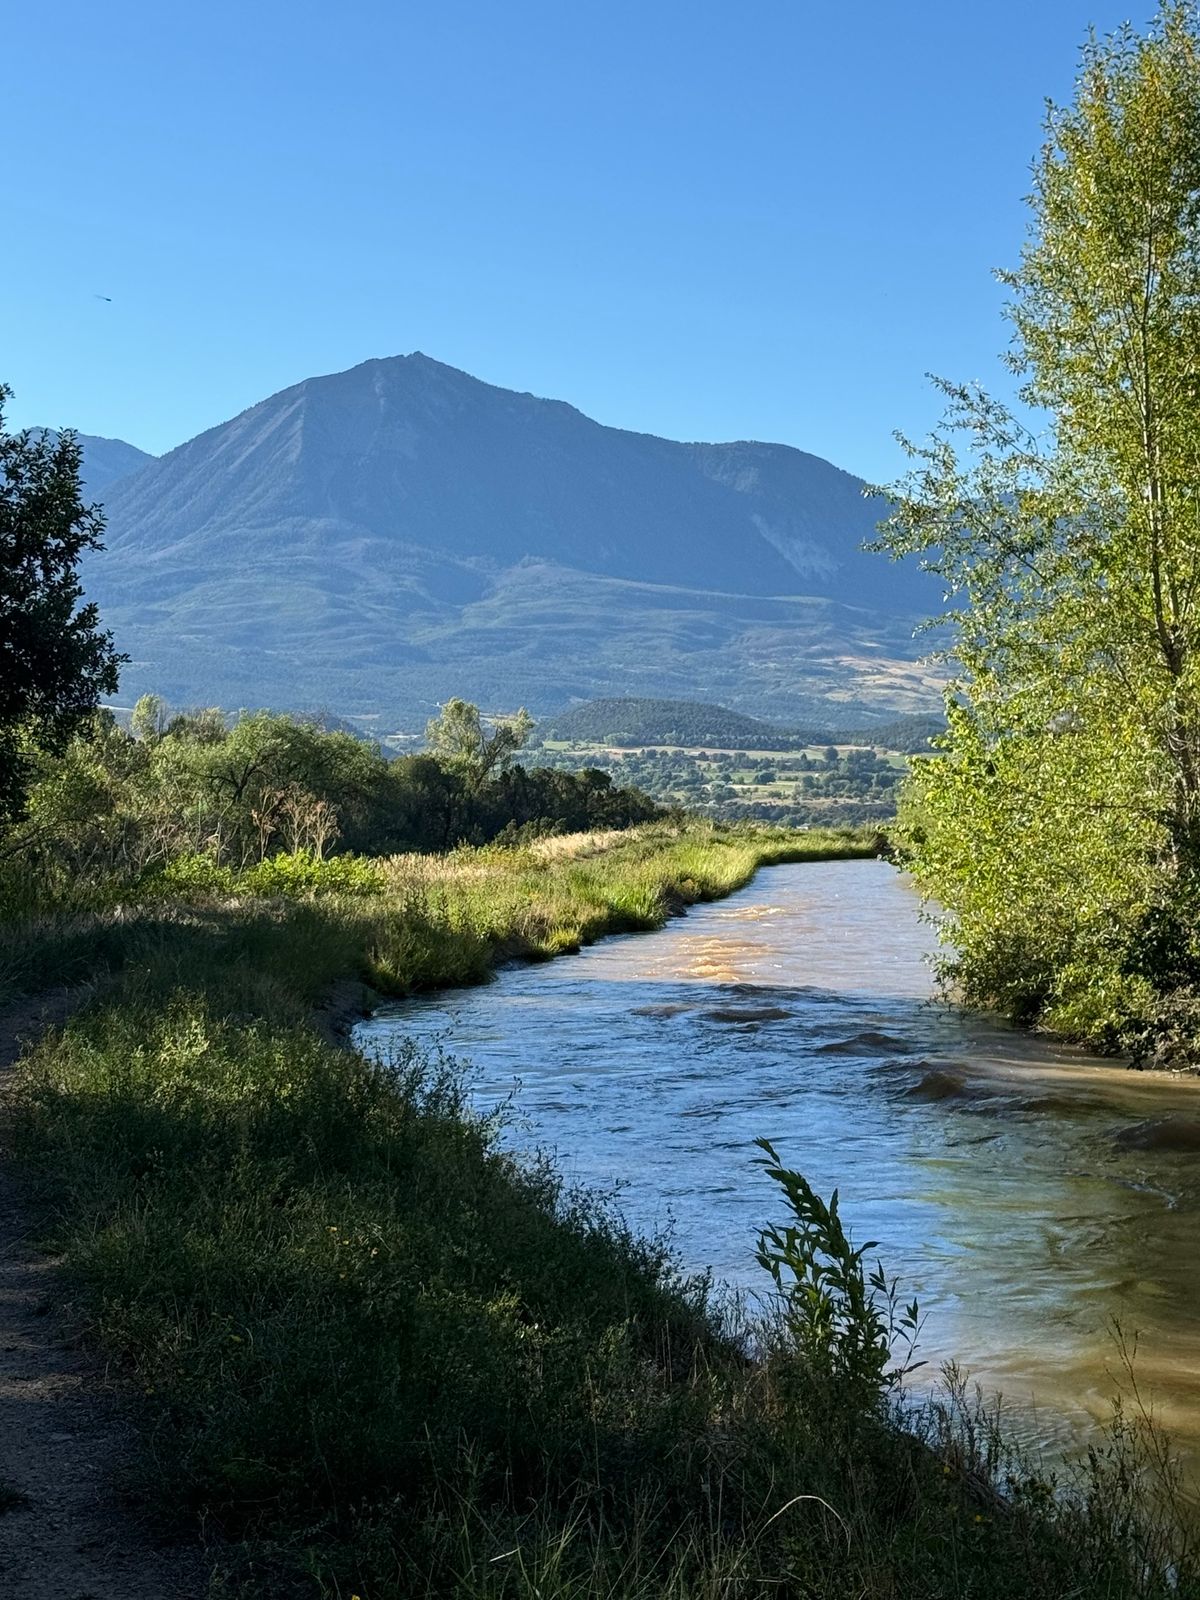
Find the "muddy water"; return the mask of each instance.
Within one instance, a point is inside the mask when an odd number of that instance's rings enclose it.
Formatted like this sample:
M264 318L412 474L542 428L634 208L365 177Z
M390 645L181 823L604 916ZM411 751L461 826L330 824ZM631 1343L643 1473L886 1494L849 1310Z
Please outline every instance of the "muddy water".
M1121 1373L1110 1321L1138 1336L1138 1379L1195 1462L1200 1455L1200 1083L1134 1072L934 1003L926 957L932 941L907 882L883 862L842 862L766 869L738 896L691 912L659 933L608 940L568 960L504 971L494 985L393 1005L359 1027L359 1042L384 1053L402 1036L436 1043L473 1064L475 1101L485 1109L515 1095L511 1143L552 1149L569 1177L619 1192L621 1210L640 1229L670 1227L685 1262L745 1287L761 1287L752 1252L758 1226L781 1213L770 1184L752 1164L754 1137L764 1135L825 1194L837 1186L856 1239L877 1238L881 1257L928 1314L920 1352L932 1363L957 1356L987 1390L1002 1390L1027 1441L1056 1449L1081 1439L1106 1408Z

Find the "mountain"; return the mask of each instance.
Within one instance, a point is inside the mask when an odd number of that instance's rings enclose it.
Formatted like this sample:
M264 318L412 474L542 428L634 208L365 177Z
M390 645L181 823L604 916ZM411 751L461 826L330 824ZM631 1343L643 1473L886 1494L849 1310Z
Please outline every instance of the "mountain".
M116 482L155 460L153 456L122 440L81 434L76 436L83 452L82 479L86 497L103 498ZM52 439L57 438L57 429L31 429L35 435L44 435Z
M574 699L606 694L713 695L741 709L807 717L822 700L875 698L901 711L931 704L933 678L913 661L912 622L935 603L927 577L860 551L880 514L850 474L789 446L755 443L687 444L605 427L566 404L494 387L416 353L301 382L109 484L107 553L90 560L85 581L132 660L122 698L152 687L176 702L324 706L410 727L453 692L496 706L556 711Z

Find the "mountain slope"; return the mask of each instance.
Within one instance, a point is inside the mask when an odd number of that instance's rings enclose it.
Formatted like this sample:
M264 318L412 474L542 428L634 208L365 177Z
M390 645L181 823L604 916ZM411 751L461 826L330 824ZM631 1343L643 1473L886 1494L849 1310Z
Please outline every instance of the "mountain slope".
M928 675L912 671L911 623L932 604L926 579L859 550L880 514L851 475L787 445L689 445L601 426L564 403L498 389L416 353L299 383L110 485L106 497L109 552L91 563L87 581L133 661L124 694L152 686L176 699L316 705L410 721L451 693L551 710L580 695L703 693L749 708L784 694L783 715L804 715L811 700L883 691L899 709L929 696Z
M122 440L79 434L78 441L83 450L82 477L86 498L103 498L114 483L154 461L153 456ZM57 429L31 429L32 434L57 438Z

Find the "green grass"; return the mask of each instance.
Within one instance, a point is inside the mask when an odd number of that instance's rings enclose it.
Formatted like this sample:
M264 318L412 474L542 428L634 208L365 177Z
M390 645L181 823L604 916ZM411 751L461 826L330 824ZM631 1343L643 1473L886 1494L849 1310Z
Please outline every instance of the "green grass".
M518 1165L467 1108L454 1070L407 1054L385 1066L321 1042L307 1017L332 980L352 976L390 991L481 979L506 955L548 956L609 931L658 925L674 908L737 888L761 861L864 851L865 840L688 828L380 863L384 891L161 905L92 928L104 975L91 1006L35 1048L21 1067L15 1138L93 1329L144 1396L148 1489L166 1506L224 1535L220 1595L408 1597L725 1597L773 1594L816 1600L1042 1596L1183 1597L1199 1593L1173 1500L1151 1509L1137 1440L1121 1435L1070 1492L1058 1494L1006 1460L997 1429L954 1398L900 1425L884 1405L847 1404L802 1353L783 1318L751 1330L700 1281L685 1281L662 1245L635 1237L595 1198L566 1191L547 1164ZM27 930L25 978L56 949L85 971L84 926Z
M139 901L98 912L64 913L0 923L0 1003L59 984L141 975L164 992L194 972L254 1014L300 1022L333 983L351 976L386 994L487 980L498 961L542 958L568 952L609 933L654 928L688 904L728 894L748 882L760 865L872 855L878 851L879 837L868 830L732 828L693 823L546 839L524 849L467 848L445 856L401 856L365 864L335 857L315 873L301 862L290 872L277 858L238 875L197 862L151 880Z

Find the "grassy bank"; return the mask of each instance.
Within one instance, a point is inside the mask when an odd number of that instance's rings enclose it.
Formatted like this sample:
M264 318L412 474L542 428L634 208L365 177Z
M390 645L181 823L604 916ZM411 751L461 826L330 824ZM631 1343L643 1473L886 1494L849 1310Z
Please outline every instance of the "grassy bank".
M774 1321L753 1331L590 1197L567 1193L548 1166L518 1166L465 1107L453 1072L411 1057L385 1068L321 1041L308 1019L333 982L349 979L389 993L483 978L501 958L550 956L609 931L657 926L673 909L736 889L762 862L867 853L862 838L662 828L374 864L353 892L312 882L264 901L224 888L11 934L5 956L12 988L32 987L54 969L98 982L93 1002L32 1052L21 1068L14 1133L92 1327L142 1393L148 1445L147 1479L160 1503L223 1533L222 1595L408 1597L740 1596L1155 1596L1199 1594L1177 1525L1149 1514L1131 1448L1065 1497L1007 1465L995 1432L933 1407L909 1431L898 1427L862 1307L827 1276L814 1302L811 1266L829 1262L852 1292L854 1269L825 1216L795 1212L790 1258L802 1278Z
M723 896L746 884L760 865L872 855L879 840L870 830L797 830L657 824L623 831L553 837L516 849L491 846L436 856L415 854L374 859L277 857L236 875L195 857L178 861L117 905L0 922L0 1002L56 984L132 977L166 992L178 981L241 994L240 1009L274 1019L302 1020L336 981L355 978L384 994L400 995L423 988L485 981L497 963L507 959L546 959L610 933L653 929L690 904Z

